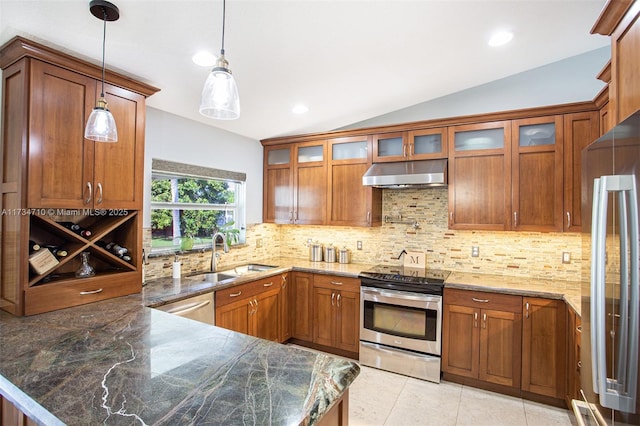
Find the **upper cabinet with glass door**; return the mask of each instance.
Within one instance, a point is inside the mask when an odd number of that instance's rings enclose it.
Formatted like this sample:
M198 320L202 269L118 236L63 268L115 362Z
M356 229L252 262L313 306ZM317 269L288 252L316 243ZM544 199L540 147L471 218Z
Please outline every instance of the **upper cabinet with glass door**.
M373 162L393 162L443 158L447 157L447 132L446 128L433 128L431 129L424 129L393 133L379 134L373 136Z

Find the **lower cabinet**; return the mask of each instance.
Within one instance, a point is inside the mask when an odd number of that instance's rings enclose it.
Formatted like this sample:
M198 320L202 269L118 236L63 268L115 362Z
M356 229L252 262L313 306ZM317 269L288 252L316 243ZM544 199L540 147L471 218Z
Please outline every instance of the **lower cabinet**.
M360 284L359 280L355 278L315 274L313 288L313 343L355 353L359 348Z
M34 426L39 424L31 419L10 401L1 395L0 396L0 425L5 426Z
M522 380L522 390L540 395L561 399L565 398L566 356L566 310L564 301L549 299L523 297L523 304L524 317L523 321Z
M313 291L314 273L294 271L291 275L291 285L289 290L290 312L289 320L291 330L292 338L302 341L308 342L312 342L313 338Z
M266 278L225 289L215 293L216 313L216 326L273 341L281 341L282 317L282 281L286 274Z
M566 351L567 349L566 385L565 402L571 407L571 399L580 399L580 373L581 365L580 358L581 336L581 317L571 307L567 306L567 342Z
M446 379L490 388L495 390L560 404L566 395L566 315L565 301L445 288L444 296L442 366Z
M522 326L521 297L490 293L449 289L445 289L443 320L443 372L514 388L520 388Z

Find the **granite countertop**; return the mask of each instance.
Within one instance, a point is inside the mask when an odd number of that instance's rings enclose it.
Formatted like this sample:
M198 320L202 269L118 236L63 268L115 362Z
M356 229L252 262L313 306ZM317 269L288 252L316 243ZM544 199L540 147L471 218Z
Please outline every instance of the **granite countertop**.
M480 291L495 292L505 294L548 298L565 300L579 315L581 304L580 282L540 279L523 277L483 274L460 272L452 272L447 279L444 287Z
M232 280L224 280L220 282L214 282L203 275L196 275L184 276L178 279L174 279L170 277L154 279L147 282L143 290L144 305L152 307L156 307L170 302L205 293L219 290L259 279L292 271L302 271L320 274L329 274L356 278L360 272L369 269L374 265L352 263L342 264L335 262L330 263L324 262L312 262L305 259L279 257L258 260L250 263L274 266L274 268L239 276ZM222 267L222 270L232 269L234 265Z
M145 305L150 306L155 306L192 296L233 286L261 278L292 271L299 271L355 277L362 271L372 268L375 265L352 263L347 264L318 262L312 262L305 259L278 257L259 260L253 263L272 265L277 267L266 271L239 277L231 282L215 283L208 282L200 277L185 277L175 280L171 278L162 278L151 281L143 290ZM497 292L507 294L558 299L563 299L580 315L580 282L477 273L459 272L451 272L445 283L445 287L481 291Z
M354 362L275 343L182 318L144 306L139 294L28 317L16 317L0 311L0 392L39 424L87 424L122 425L145 424L314 424L344 392L359 373L359 365Z

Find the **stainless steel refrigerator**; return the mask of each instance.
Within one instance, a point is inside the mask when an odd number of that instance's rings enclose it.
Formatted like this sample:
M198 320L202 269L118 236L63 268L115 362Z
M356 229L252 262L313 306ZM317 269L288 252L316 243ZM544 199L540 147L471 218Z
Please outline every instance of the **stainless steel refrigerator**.
M581 399L572 401L578 422L597 425L640 425L640 401L638 397L639 377L638 361L640 310L639 289L639 246L638 191L640 187L640 110L583 150L582 181L583 240L582 295L581 313L582 321L581 352Z

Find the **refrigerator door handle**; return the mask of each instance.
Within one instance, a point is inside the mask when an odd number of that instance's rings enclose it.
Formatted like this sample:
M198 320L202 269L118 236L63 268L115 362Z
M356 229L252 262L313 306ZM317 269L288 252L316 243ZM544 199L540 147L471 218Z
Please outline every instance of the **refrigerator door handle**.
M638 260L639 255L638 204L637 190L634 175L603 176L594 180L594 195L592 233L591 311L593 325L591 329L592 347L592 367L594 390L598 395L602 406L626 412L635 413L637 389L639 328L639 305ZM605 290L606 226L607 205L609 192L617 193L619 208L620 268L620 288L619 293L620 315L618 333L618 364L615 378L607 378L606 339L606 294Z

